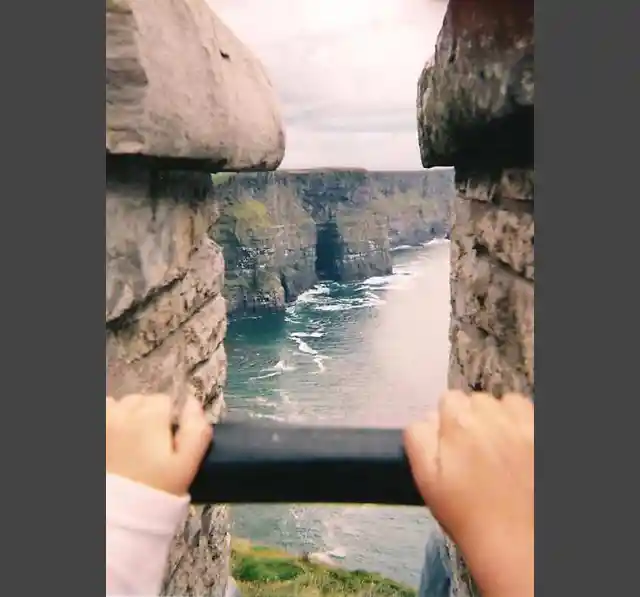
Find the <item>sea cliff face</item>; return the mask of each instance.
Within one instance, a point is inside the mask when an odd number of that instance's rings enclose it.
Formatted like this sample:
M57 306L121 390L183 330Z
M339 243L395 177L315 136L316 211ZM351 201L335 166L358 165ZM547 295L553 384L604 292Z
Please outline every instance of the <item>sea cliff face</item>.
M424 172L375 172L363 170L333 170L283 171L214 176L215 193L221 215L210 231L211 238L222 247L225 258L226 277L224 291L230 313L279 310L319 280L347 281L391 273L391 249L404 245L418 245L449 233L449 205L454 193L453 170L444 169Z

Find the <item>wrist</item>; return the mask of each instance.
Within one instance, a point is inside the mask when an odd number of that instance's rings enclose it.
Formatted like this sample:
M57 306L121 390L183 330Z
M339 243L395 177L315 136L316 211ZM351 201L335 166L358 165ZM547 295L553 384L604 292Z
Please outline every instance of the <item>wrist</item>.
M530 532L514 532L505 534L501 537L485 537L486 541L478 541L476 545L460 545L460 550L469 569L470 574L477 585L483 597L534 597L534 543L533 528Z
M120 468L106 467L106 475L126 480L131 483L147 488L152 491L182 499L188 496L188 488L179 483L170 483L171 479L168 479L161 474L149 474L149 470L143 471L139 470L139 467L129 467L118 467Z

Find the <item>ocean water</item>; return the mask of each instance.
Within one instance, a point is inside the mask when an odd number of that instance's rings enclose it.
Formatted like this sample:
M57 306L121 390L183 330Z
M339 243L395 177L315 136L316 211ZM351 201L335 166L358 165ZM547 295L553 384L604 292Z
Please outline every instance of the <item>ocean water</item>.
M229 364L229 377L225 396L231 410L240 410L252 417L298 423L348 426L401 427L433 408L446 385L449 343L449 242L436 240L422 248L394 251L394 274L349 284L322 283L306 292L284 313L231 321L226 342ZM233 534L259 542L280 546L297 554L303 551L330 553L342 567L375 571L417 587L426 545L436 526L425 508L362 506L244 505L233 507Z

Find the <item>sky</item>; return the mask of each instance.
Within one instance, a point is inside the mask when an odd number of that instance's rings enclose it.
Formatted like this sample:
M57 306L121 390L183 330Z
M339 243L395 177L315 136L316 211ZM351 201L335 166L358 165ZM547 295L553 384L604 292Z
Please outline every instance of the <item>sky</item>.
M287 141L283 168L348 167L395 170L406 169L422 169L417 142L416 115L417 81L425 62L432 56L447 2L440 0L207 0L215 12L257 56L265 66L280 101Z

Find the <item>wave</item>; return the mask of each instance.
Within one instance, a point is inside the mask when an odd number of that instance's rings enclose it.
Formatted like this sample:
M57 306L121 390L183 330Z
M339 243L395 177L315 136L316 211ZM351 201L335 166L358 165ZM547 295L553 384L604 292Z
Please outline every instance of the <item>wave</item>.
M279 360L278 362L273 368L274 371L288 372L297 370L295 366L287 363L287 362L283 360Z
M287 418L280 415L264 413L261 413L249 411L247 414L251 419L262 419L271 420L283 423L287 422Z
M264 405L273 406L272 402L267 398L263 396L254 396L253 401L259 404Z
M297 343L299 351L306 354L316 355L318 352L307 344L305 341L297 337L293 337L293 340Z
M303 338L307 337L316 338L320 338L324 336L325 335L322 331L316 330L318 331L306 332L294 332L289 335L293 338Z
M374 276L364 280L361 284L362 287L371 287L382 286L388 284L391 276Z
M384 305L387 302L376 295L374 295L364 300L359 300L356 298L341 302L323 304L314 306L314 309L318 311L331 312L335 312L348 311L357 309L368 308Z
M312 563L318 564L329 567L333 567L337 565L333 560L330 554L326 552L313 552L308 554L308 561Z
M345 311L360 308L360 306L351 304L327 304L323 305L319 305L315 307L316 310L329 312L334 311Z
M324 361L324 357L318 356L320 357L315 357L313 360L316 364L318 367L318 373L323 373L326 369L326 368L323 362Z
M249 381L253 381L257 380L266 379L278 376L285 372L289 372L297 370L295 366L286 362L287 361L280 359L276 364L271 367L267 367L260 370L260 375L255 376L248 378Z
M276 391L280 398L282 403L285 404L291 404L292 402L289 393L285 390L279 387Z
M253 381L275 377L279 375L281 375L282 371L280 370L276 370L278 371L272 371L263 375L254 376L248 378L248 381Z
M323 295L328 294L331 288L326 284L319 284L300 294L296 299L295 303L306 303L313 302L316 297Z
M371 291L365 291L364 296L369 299L380 304L385 302L378 295Z
M435 238L422 244L423 247L438 245L443 245L448 244L450 243L449 239L443 238Z
M328 312L339 312L383 305L385 301L372 291L399 289L398 283L400 278L411 278L425 266L422 259L419 263L401 264L395 264L393 274L384 276L372 276L356 284L321 283L300 294L292 305L288 306L286 310L286 319L289 323L300 324L303 323L297 318L304 315L299 308L304 307L305 311ZM347 299L332 296L333 289L350 288L357 293L364 293L364 296L354 296ZM322 337L321 332L317 331L307 331L290 334L294 338L313 337ZM423 247L449 243L446 238L435 238L422 244ZM395 251L417 248L409 245L401 245L394 248ZM302 352L309 353L303 347ZM406 287L403 280L402 289Z
M347 554L347 550L343 546L339 546L335 548L326 552L330 557L337 559L342 559L346 558Z

